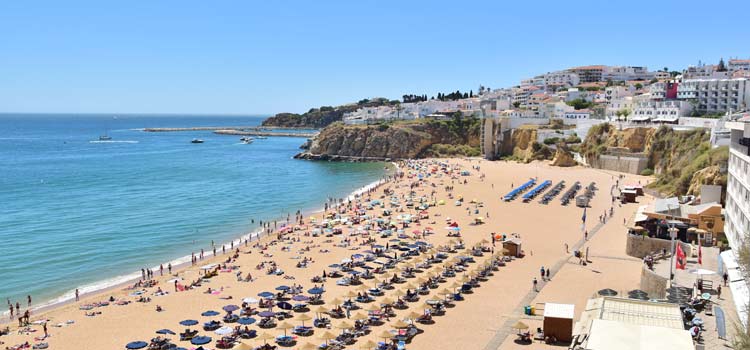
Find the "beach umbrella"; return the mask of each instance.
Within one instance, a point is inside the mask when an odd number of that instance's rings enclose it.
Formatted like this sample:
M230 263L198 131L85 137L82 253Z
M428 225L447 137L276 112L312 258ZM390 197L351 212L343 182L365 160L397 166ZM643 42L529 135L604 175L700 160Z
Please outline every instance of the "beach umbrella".
M290 287L285 285L281 285L277 287L276 286L275 290L282 291L286 291L290 289Z
M211 342L212 338L208 336L198 336L191 339L191 344L196 345L203 345L208 343Z
M233 329L231 327L225 326L214 331L216 334L221 335L227 335L232 333L233 331Z
M312 317L305 313L301 313L303 314L299 314L294 317L294 320L300 321L302 322L302 326L304 326L304 322L312 319Z
M598 291L598 294L601 296L616 296L618 293L615 291L611 289L607 288L608 289L603 289Z
M367 285L363 283L363 284L357 287L356 290L361 291L368 291L370 287Z
M168 329L163 329L155 331L157 332L155 333L159 334L164 334L175 335L176 333Z
M264 291L265 292L258 293L258 297L259 296L263 298L272 298L276 295L270 292Z
M333 305L338 305L342 304L342 300L339 299L339 298L335 298L329 302Z
M367 311L380 311L381 309L381 307L374 303L370 304L364 309Z
M379 339L380 338L387 339L391 339L393 336L394 335L390 332L386 330L384 330L378 334Z
M327 346L327 341L331 340L336 338L337 336L329 331L327 331L325 332L319 336L319 338L325 341L325 342Z
M412 320L412 321L422 316L423 315L414 311L411 311L410 313L406 315L406 318Z
M406 293L405 291L401 289L397 289L390 295L397 297L401 297L406 295Z
M512 325L511 328L521 330L525 330L529 328L529 326L524 323L520 321L518 321Z
M354 325L350 322L346 320L341 320L343 321L338 322L335 328L340 329L350 329L354 327Z
M242 325L250 325L256 322L256 319L255 319L251 317L240 317L237 322Z
M202 313L201 316L204 316L209 317L219 315L219 312L211 310L209 310Z
M314 287L316 288L309 289L308 292L310 294L317 295L322 294L326 291L324 289L319 287Z
M292 297L292 300L302 302L309 301L310 298L304 295L299 294Z
M238 342L238 345L237 345L231 349L236 350L252 350L253 348L253 347L243 342Z
M275 336L272 335L267 332L264 332L257 336L258 339L263 340L267 345L267 341L273 339L275 339Z
M284 335L286 336L286 331L290 329L293 329L294 327L293 325L287 322L283 322L276 327L276 328L284 331Z
M259 303L259 300L255 298L251 297L247 297L242 300L245 303L250 304L254 304Z
M309 342L307 342L300 347L299 346L299 350L317 350L319 346L311 343Z
M350 318L356 321L359 320L365 320L369 318L369 316L361 312L357 312Z
M313 311L317 313L325 313L331 310L323 306L319 306L314 310Z
M396 322L391 323L391 327L398 329L405 328L406 328L410 325L405 322L401 320L394 321Z
M348 290L344 295L345 297L350 298L357 297L357 293L351 290Z
M131 342L126 345L126 349L134 350L135 349L140 349L144 348L149 344L144 341L135 341Z
M390 298L387 297L382 300L381 299L381 304L385 305L389 305L394 303L394 300Z
M236 305L227 305L222 308L222 309L227 312L232 312L237 310L241 308L240 307Z
M270 318L275 316L275 313L271 311L263 311L258 313L258 316L263 317Z
M369 350L371 350L377 347L377 343L371 340L368 340L368 341L360 345L360 349Z
M279 302L275 305L278 307L282 309L283 310L291 310L293 307L290 303L286 302Z
M189 319L188 320L184 320L179 322L180 325L185 326L190 326L197 325L199 322L195 320Z

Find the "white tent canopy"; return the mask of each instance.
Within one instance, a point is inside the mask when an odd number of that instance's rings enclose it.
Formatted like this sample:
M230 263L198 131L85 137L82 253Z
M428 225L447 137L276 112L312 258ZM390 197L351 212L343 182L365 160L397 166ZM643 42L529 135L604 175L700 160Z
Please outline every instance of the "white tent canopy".
M662 350L666 349L675 350L695 350L689 331L684 330L653 326L638 325L615 321L596 319L593 322L588 340L584 346L584 349L591 350Z

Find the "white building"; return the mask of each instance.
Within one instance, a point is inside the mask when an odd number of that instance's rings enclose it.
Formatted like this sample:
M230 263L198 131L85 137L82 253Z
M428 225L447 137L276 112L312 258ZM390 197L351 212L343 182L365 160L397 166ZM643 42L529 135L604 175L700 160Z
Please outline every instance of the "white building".
M750 59L731 59L728 61L727 68L728 70L733 73L739 71L750 71Z
M578 74L572 72L566 71L557 71L544 74L543 78L545 86L562 86L566 87L575 86L580 83L580 79Z
M619 99L628 96L632 96L635 89L633 86L628 87L624 86L610 86L605 88L605 98L608 103L614 99Z
M741 245L750 244L745 240L745 236L750 230L750 114L738 120L725 122L725 127L730 130L730 151L728 163L727 187L724 224L724 231L729 244L732 250L721 253L725 268L729 274L730 286L738 313L742 322L747 326L747 309L745 304L750 296L747 281L742 277L749 271L741 271L735 260L736 254Z
M689 66L687 69L683 70L683 79L725 79L730 77L729 72L717 72L717 65L706 65L700 64L697 66Z
M607 105L605 112L605 116L610 117L615 117L618 111L627 111L632 114L634 102L632 96L627 96L619 98L613 98Z
M630 121L645 122L650 121L654 122L677 123L680 117L684 117L689 116L693 109L688 101L668 100L666 101L644 101L636 103L633 108L633 111L630 117Z
M648 71L647 67L633 66L605 66L602 72L601 82L609 80L616 81L641 80L650 80L654 78L654 73Z
M566 120L586 120L590 119L591 113L591 111L587 109L580 109L582 110L578 110L568 111L564 113L563 118Z
M750 80L743 78L736 79L703 79L685 80L679 84L676 98L695 101L697 111L703 113L721 113L729 111L737 111L746 110L750 104Z
M662 100L666 98L666 92L667 84L664 82L661 81L650 84L648 88L651 99L658 100Z

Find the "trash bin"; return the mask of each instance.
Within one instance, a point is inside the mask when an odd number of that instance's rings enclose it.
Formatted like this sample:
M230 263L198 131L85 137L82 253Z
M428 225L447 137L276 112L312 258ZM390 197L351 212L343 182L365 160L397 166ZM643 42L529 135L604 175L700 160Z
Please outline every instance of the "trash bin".
M534 306L530 306L530 314L528 315L535 315L535 308Z
M531 315L531 306L524 306L524 314L529 315Z

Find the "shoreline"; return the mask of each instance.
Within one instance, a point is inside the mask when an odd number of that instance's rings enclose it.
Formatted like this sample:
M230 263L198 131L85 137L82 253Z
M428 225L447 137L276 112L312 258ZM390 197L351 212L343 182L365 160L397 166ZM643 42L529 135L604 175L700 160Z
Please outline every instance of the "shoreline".
M78 287L79 291L79 299L82 301L89 298L100 297L108 292L121 289L135 283L141 279L140 271L130 273L96 281L86 285ZM39 317L45 314L65 307L75 302L75 288L28 309L33 317ZM393 165L393 169L387 169L380 179L357 188L342 198L346 201L370 190L375 189L388 182L387 177L389 171L394 170L395 174L400 168L396 162L389 162ZM245 240L249 242L257 242L265 238L273 236L273 232L263 235L265 229L260 228L244 234L237 238L215 245L217 247L235 244L235 247L241 247ZM172 263L172 277L178 277L180 273L192 266L191 261L192 255L185 255L162 263L166 265ZM212 264L220 256L218 250L215 256L211 250L205 250L204 259L199 261L205 261ZM13 322L8 311L4 310L0 314L0 324L8 324ZM303 217L314 216L324 212L324 208L319 208L301 212ZM154 277L163 277L157 275L160 266L156 265L150 268L154 273ZM343 204L336 203L335 208ZM86 287L93 289L86 292Z

